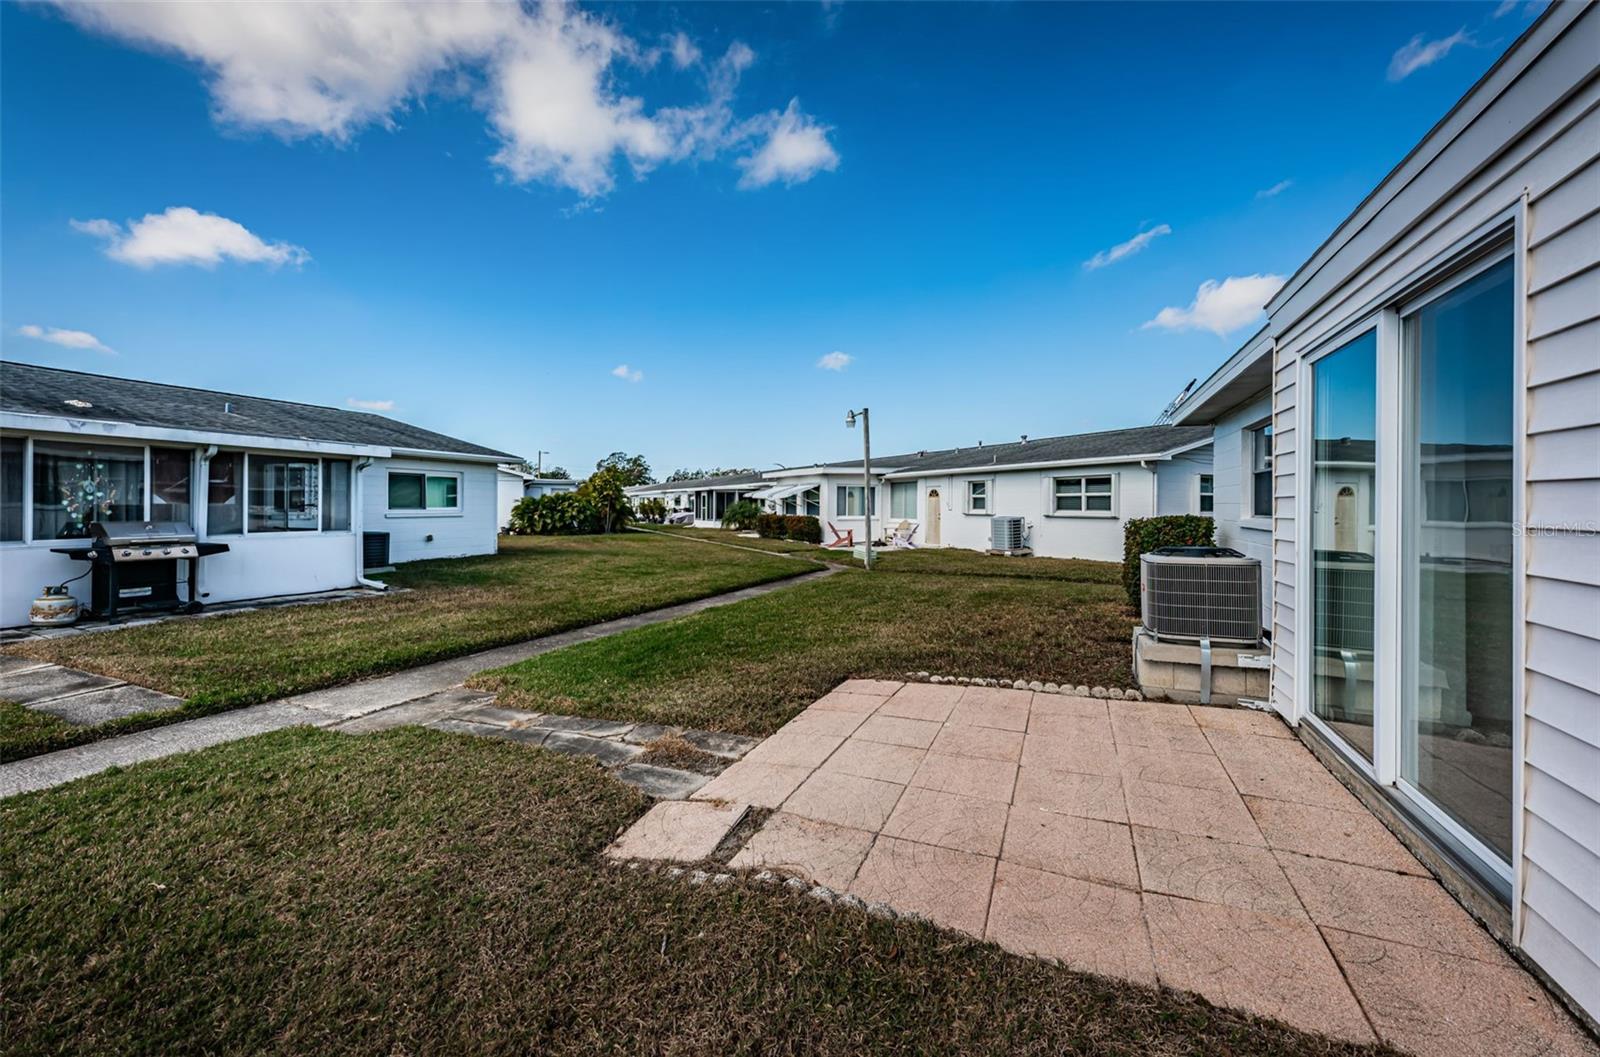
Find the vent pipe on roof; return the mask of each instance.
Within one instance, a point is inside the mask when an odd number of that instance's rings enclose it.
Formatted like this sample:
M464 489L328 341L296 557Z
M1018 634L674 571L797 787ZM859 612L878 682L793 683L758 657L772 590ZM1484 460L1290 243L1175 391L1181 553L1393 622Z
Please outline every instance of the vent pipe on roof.
M1028 442L1028 435L1021 435L1021 443L1025 446Z
M223 414L235 414L235 404L231 401L225 401L223 405Z

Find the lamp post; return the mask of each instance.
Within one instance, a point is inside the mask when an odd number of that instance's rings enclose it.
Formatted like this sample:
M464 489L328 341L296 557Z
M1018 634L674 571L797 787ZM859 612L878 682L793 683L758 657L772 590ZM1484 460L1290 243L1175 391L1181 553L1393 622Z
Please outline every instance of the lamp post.
M542 474L542 455L550 453L546 451L541 450L536 453L536 471L535 476L539 478Z
M863 481L864 487L863 503L865 522L865 566L868 571L872 570L873 562L872 511L873 501L873 489L871 475L870 450L870 422L869 409L865 407L858 412L853 410L847 411L846 424L848 428L854 428L859 417L862 425L863 443Z

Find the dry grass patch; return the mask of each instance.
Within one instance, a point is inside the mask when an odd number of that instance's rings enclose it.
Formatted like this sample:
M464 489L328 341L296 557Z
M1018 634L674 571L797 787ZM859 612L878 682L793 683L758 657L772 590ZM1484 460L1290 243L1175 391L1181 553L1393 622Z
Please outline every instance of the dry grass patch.
M1113 567L1100 563L1062 563L1039 575L926 572L915 562L886 563L875 573L848 571L783 592L554 652L475 677L470 685L500 693L502 705L764 736L846 678L900 678L913 671L1119 686L1131 685L1130 633L1135 621Z
M386 579L406 592L366 599L191 619L22 644L6 651L115 677L185 698L184 708L160 716L62 732L44 740L24 737L0 741L0 754L13 758L133 729L328 687L812 571L816 567L789 559L640 534L604 536L503 538L498 555L408 563Z
M1364 1052L1174 993L1076 974L911 922L888 922L753 882L701 887L601 864L600 850L644 809L643 800L592 765L517 745L409 728L358 738L311 730L285 731L107 774L0 803L0 965L7 991L0 1046L6 1053L311 1054L863 1054L1331 1055Z

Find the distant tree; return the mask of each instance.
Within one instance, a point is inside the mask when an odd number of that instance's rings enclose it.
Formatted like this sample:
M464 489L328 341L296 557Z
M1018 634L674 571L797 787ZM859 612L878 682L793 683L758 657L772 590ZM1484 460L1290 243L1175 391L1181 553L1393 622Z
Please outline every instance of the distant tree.
M650 467L642 455L631 455L618 450L596 463L596 473L609 470L615 471L625 487L629 487L654 483Z
M693 468L679 468L666 478L666 483L717 477L756 474L756 470L749 468L719 468L708 470Z
M556 466L540 470L524 471L531 472L536 479L563 480L572 480L571 475L564 467Z

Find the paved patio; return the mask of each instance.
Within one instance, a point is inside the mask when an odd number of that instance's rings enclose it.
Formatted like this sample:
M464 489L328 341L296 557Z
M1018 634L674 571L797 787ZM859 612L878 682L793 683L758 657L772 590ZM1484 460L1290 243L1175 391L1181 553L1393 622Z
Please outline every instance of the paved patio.
M1344 1039L1385 1042L1424 1055L1600 1054L1545 991L1488 936L1399 843L1274 716L1242 710L1091 699L1017 690L853 680L824 697L693 795L691 801L658 805L612 847L612 856L697 861L721 846L750 806L775 809L729 865L789 873L993 942L1015 953L1053 958L1074 969L1197 992L1208 999Z

